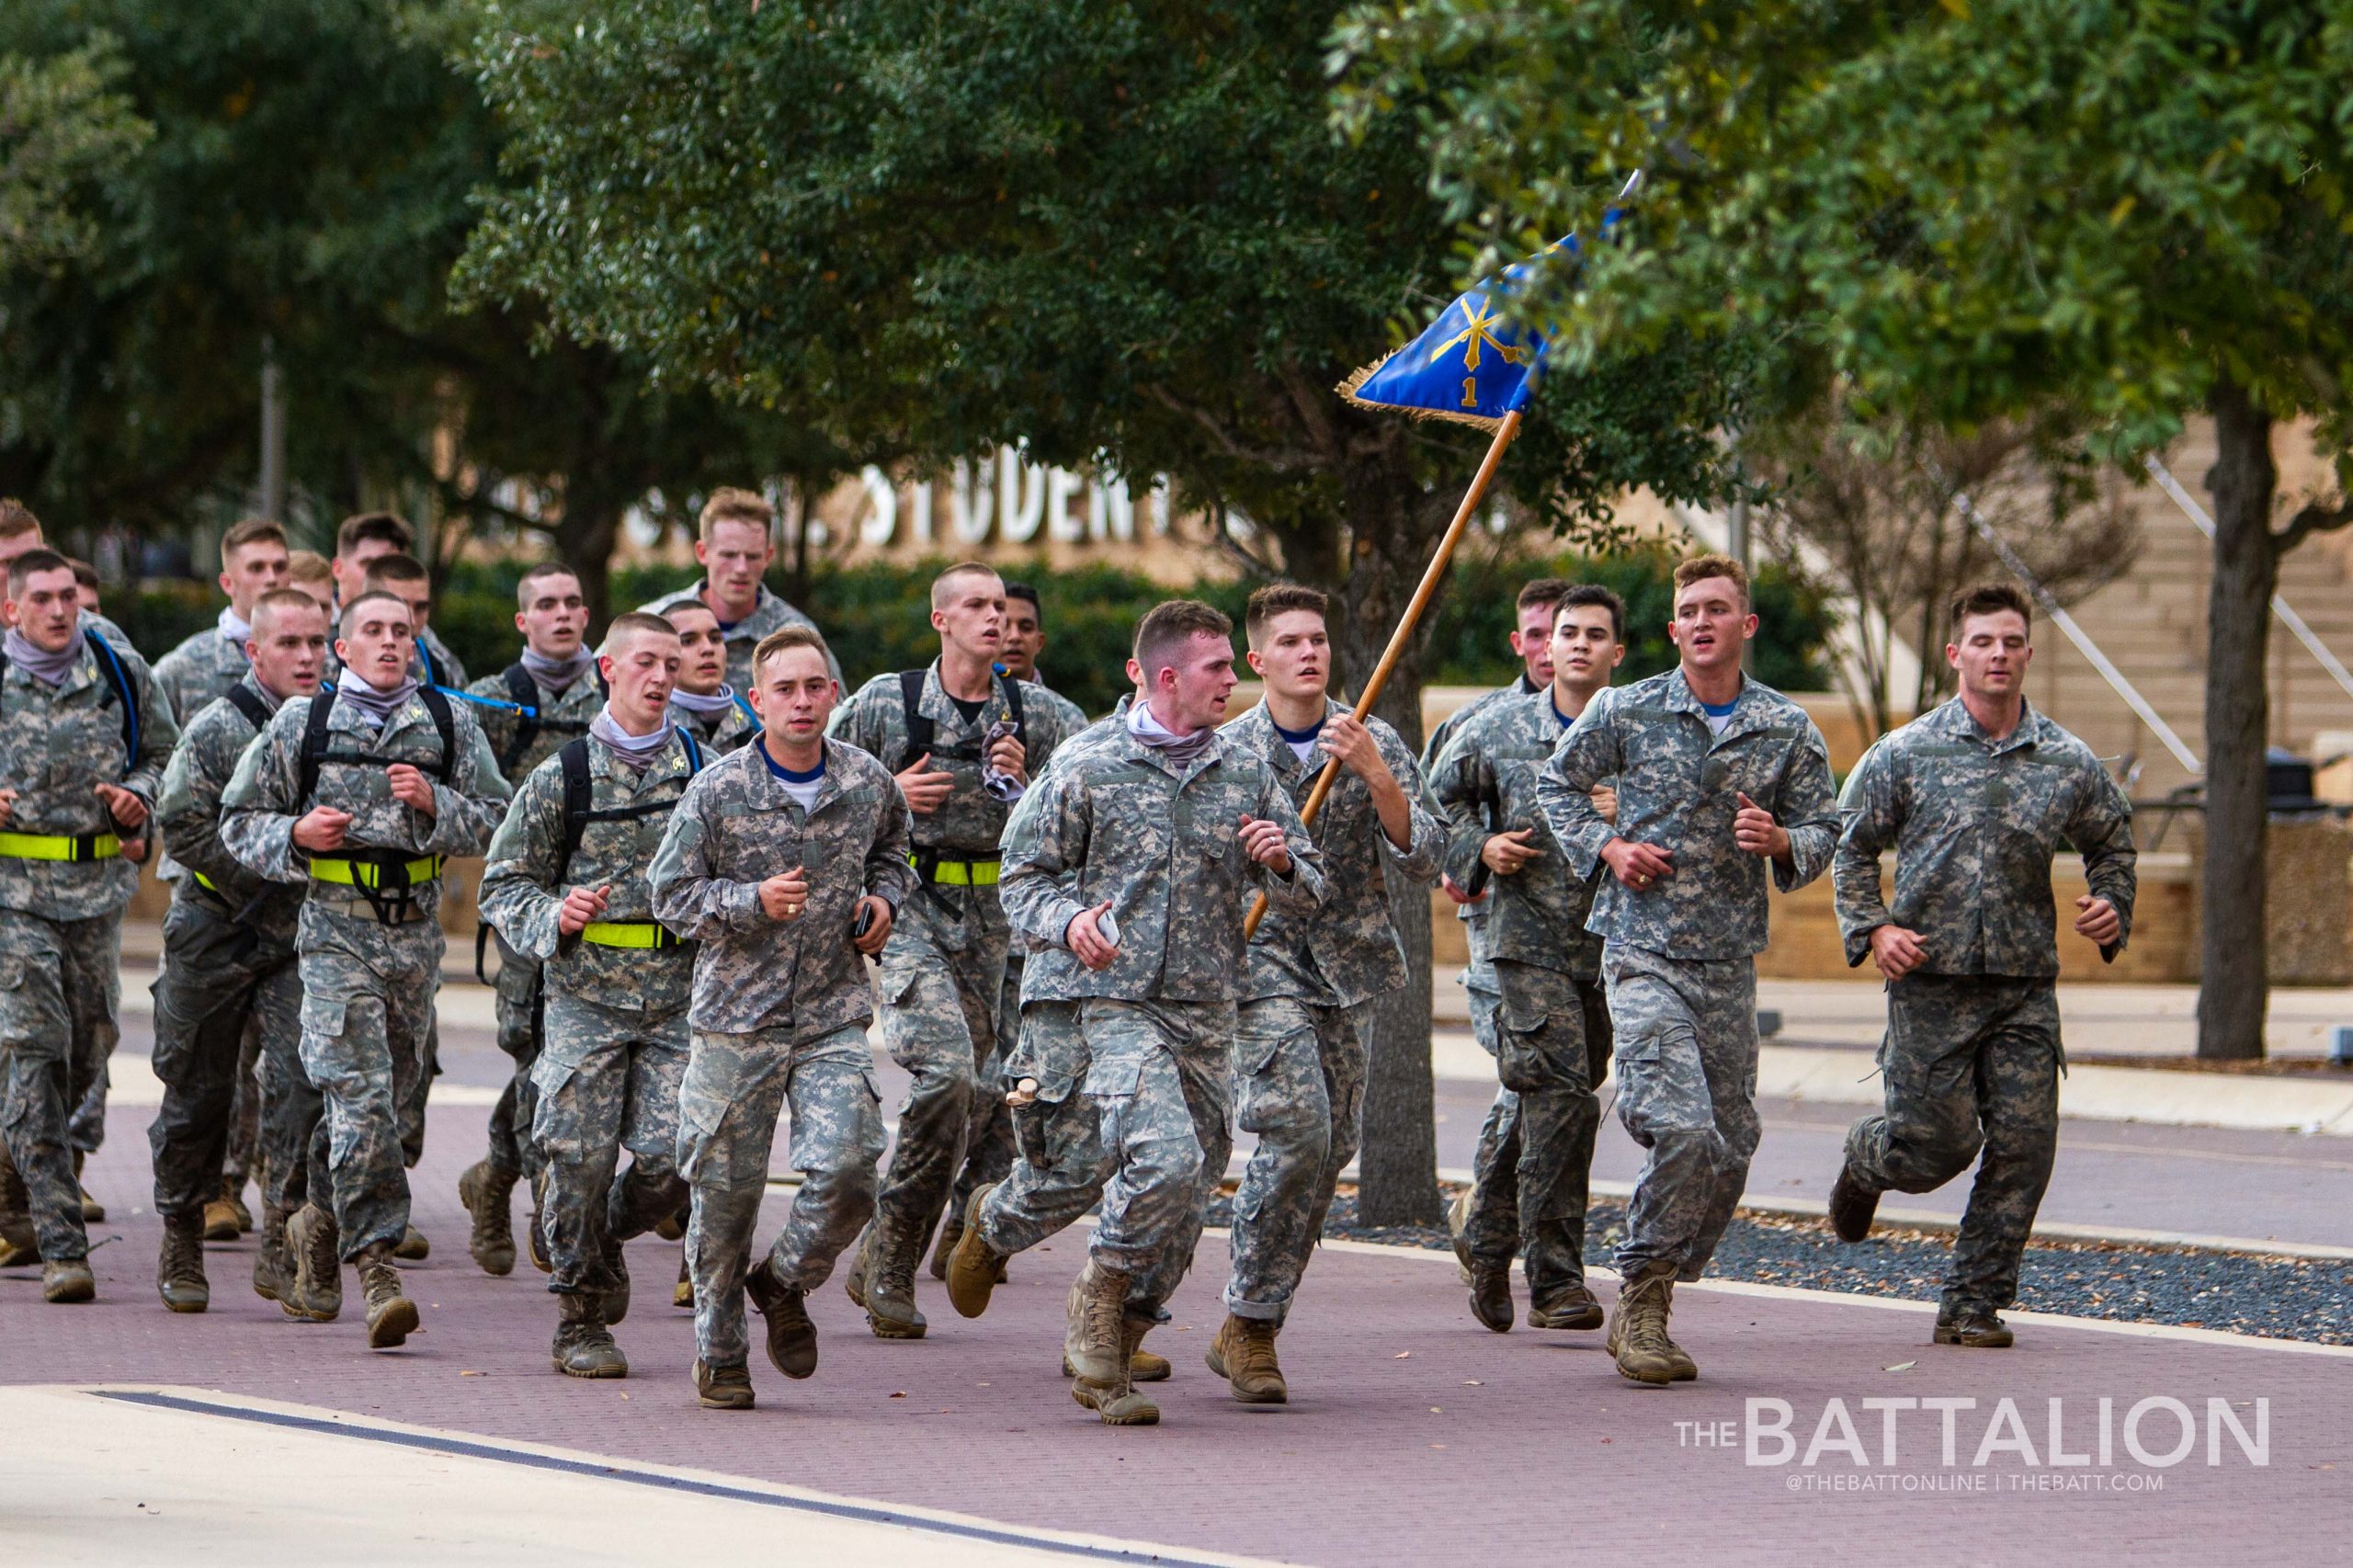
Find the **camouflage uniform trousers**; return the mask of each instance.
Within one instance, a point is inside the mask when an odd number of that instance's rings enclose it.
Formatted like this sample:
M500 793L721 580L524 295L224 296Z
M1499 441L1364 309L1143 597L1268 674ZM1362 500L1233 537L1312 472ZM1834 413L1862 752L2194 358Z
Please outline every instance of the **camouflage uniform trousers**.
M81 920L51 920L14 909L0 909L0 1061L5 1061L5 1085L0 1085L0 1136L26 1186L40 1253L44 1260L82 1259L88 1250L68 1130L69 1119L104 1073L118 1034L119 912Z
M249 1017L241 1038L235 1071L229 1131L222 1170L222 1183L232 1190L240 1190L248 1178L266 1179L261 1137L262 1107L261 1067L263 1046L259 1028Z
M1947 1315L1962 1309L2001 1310L2014 1303L2022 1253L2052 1169L2058 1129L2058 1080L2064 1060L2052 980L1915 973L1888 984L1889 1028L1878 1056L1884 1082L1885 1111L1859 1119L1848 1131L1845 1158L1866 1189L1927 1192L1979 1163L1942 1298Z
M406 1109L420 1103L429 1070L431 1024L444 941L438 925L430 919L384 926L363 911L323 919L315 902L306 912L299 968L303 994L301 1006L301 1064L323 1099L323 1116L312 1147L311 1172L326 1174L326 1194L313 1181L312 1200L331 1203L346 1260L377 1241L397 1244L409 1224L410 1199L404 1139Z
M687 1070L690 1037L684 1001L665 1012L614 1008L552 986L546 994L542 1048L531 1070L538 1092L531 1137L547 1168L546 1233L553 1271L549 1289L561 1294L617 1290L621 1281L607 1261L613 1249L678 1211L688 1196L677 1168L680 1088ZM628 1172L618 1171L623 1150L631 1156Z
M544 1038L540 1009L541 966L514 953L502 938L493 938L500 961L494 983L497 1043L513 1062L513 1071L494 1109L489 1122L487 1161L494 1169L526 1179L535 1178L544 1163L543 1153L533 1146L538 1090L533 1071Z
M785 1284L813 1292L826 1280L836 1258L872 1215L885 1134L864 1028L852 1023L794 1045L789 1027L741 1034L694 1033L680 1091L677 1165L693 1197L686 1252L695 1293L698 1355L709 1365L739 1365L748 1360L744 1285L780 1113L789 1102L791 1113L790 1163L804 1175L787 1221L765 1259Z
M1504 960L1496 961L1499 1093L1478 1148L1465 1235L1472 1256L1486 1267L1507 1268L1515 1254L1522 1256L1531 1301L1540 1308L1584 1281L1584 1252L1589 1177L1599 1119L1597 1087L1608 1073L1613 1028L1598 984L1546 968Z
M1018 1047L1021 1025L1020 988L1025 966L1020 953L1008 954L995 1023L995 1048L977 1074L972 1119L968 1125L964 1156L957 1174L948 1209L949 1216L961 1224L972 1192L983 1185L1005 1182L1017 1161L1013 1122L1005 1096L1020 1075L1011 1070Z
M1100 1199L1104 1210L1089 1250L1104 1264L1133 1274L1127 1311L1136 1317L1156 1317L1188 1267L1204 1222L1207 1196L1231 1158L1231 1041L1238 1023L1233 1004L1142 1003L1092 998L1083 1002L1032 1001L1023 1007L1019 1050L1006 1075L1038 1078L1040 1101L1011 1119L1020 1157L983 1207L979 1221L983 1241L1006 1255L1027 1250L1076 1221Z
M293 951L206 906L176 897L164 921L165 965L153 986L153 1068L165 1086L162 1104L149 1130L157 1213L199 1218L206 1202L218 1196L226 1151L232 1140L244 1041L266 1033L299 1040L301 991ZM306 1147L297 1146L296 1158L307 1158Z
M1233 1051L1236 1124L1258 1138L1235 1195L1231 1239L1232 1272L1222 1298L1230 1313L1282 1323L1322 1233L1340 1173L1358 1152L1368 1061L1372 1006L1321 1006L1292 997L1271 997L1243 1004Z
M981 1074L997 1056L995 1023L1003 983L1006 942L977 934L962 949L951 949L927 939L914 920L899 927L881 961L880 1014L883 1041L893 1062L911 1074L911 1083L898 1119L895 1143L875 1207L878 1231L902 1230L920 1245L937 1224L969 1148L981 1101L1002 1097L980 1093Z
M1603 969L1619 1074L1618 1113L1628 1132L1648 1153L1629 1205L1625 1233L1615 1256L1618 1269L1627 1275L1655 1260L1674 1263L1682 1280L1699 1278L1739 1201L1761 1131L1754 1102L1758 1048L1753 959L1681 960L1612 942L1605 947Z

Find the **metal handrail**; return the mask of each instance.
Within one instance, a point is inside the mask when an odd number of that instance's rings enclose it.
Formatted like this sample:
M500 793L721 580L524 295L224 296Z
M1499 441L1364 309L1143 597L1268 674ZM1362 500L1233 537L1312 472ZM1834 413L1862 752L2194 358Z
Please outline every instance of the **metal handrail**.
M2282 596L2275 591L2269 603L2273 612L2348 696L2353 696L2353 674L2326 646ZM2154 453L2144 457L2144 465L2153 477L2211 542L2217 529L2211 518Z

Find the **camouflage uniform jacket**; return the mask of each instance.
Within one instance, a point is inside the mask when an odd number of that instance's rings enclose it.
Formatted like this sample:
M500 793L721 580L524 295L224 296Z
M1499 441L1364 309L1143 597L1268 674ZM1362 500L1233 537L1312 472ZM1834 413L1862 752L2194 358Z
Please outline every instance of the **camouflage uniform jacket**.
M2137 881L2130 805L2121 790L2082 742L2029 706L2010 735L1993 741L1957 697L1884 737L1868 751L1847 780L1840 803L1845 824L1833 863L1837 913L1850 966L1869 956L1869 932L1890 921L1921 934L1928 973L2053 978L2059 970L2050 867L2062 837L2082 855L2091 893L2110 902L2124 923L2118 943L2102 953L2110 960L2129 938ZM1881 855L1892 846L1896 853L1893 909L1882 901Z
M1006 829L1000 896L1014 930L1032 947L1024 979L1024 1001L1093 998L1238 1003L1247 989L1248 961L1241 929L1254 892L1264 888L1274 909L1312 920L1324 897L1321 858L1271 765L1222 733L1181 771L1126 728L1131 697L1123 697L1113 715L1067 743L1018 803ZM1062 943L1073 917L1108 900L1119 929L1118 958L1104 971L1090 971ZM1245 814L1282 824L1293 869L1281 876L1249 860L1239 839L1240 820Z
M47 835L114 835L127 838L93 787L98 783L119 784L153 806L179 730L144 661L123 646L116 648L140 709L139 754L126 776L122 715L113 683L76 629L77 663L60 686L52 687L13 663L0 679L0 787L20 791L2 832ZM127 905L138 883L138 866L126 858L83 861L39 860L0 856L0 905L56 920L82 920L118 911Z
M1732 833L1740 792L1768 812L1791 837L1790 864L1771 863L1774 885L1786 893L1812 881L1829 866L1838 830L1825 742L1798 704L1754 680L1745 680L1722 733L1716 736L1679 668L1630 686L1602 690L1563 738L1539 782L1541 804L1577 875L1591 875L1613 835L1662 847L1672 854L1675 873L1645 890L1628 889L1613 874L1604 878L1586 927L1608 941L1684 960L1749 958L1766 946L1768 923L1767 859L1740 850ZM1615 828L1593 807L1589 790L1615 774L1619 812Z
M1430 791L1449 824L1445 870L1460 888L1483 885L1486 956L1536 965L1591 982L1600 977L1600 941L1586 931L1595 892L1595 873L1563 846L1540 799L1540 779L1564 732L1550 688L1486 704L1456 731L1430 776ZM1537 857L1509 877L1483 870L1481 852L1492 834L1532 828Z
M721 625L726 651L726 682L739 692L751 690L751 656L758 642L772 632L790 624L815 627L815 621L762 585L753 611L741 620ZM639 608L645 612L661 616L675 606L698 601L710 605L702 597L706 582L697 582ZM835 679L841 682L843 671L828 647L827 660Z
M223 697L200 706L190 719L165 770L156 815L165 846L181 868L197 873L178 880L173 896L218 915L225 912L274 946L291 951L303 892L259 876L233 856L221 836L222 797L246 748L261 732L234 703ZM248 670L239 682L274 713L279 703Z
M1390 900L1388 869L1416 884L1435 881L1445 838L1442 824L1425 805L1419 771L1400 736L1386 722L1370 717L1366 725L1409 804L1409 844L1403 853L1388 839L1365 781L1344 766L1310 831L1322 857L1324 891L1322 910L1306 921L1290 920L1271 908L1250 945L1246 1000L1289 995L1324 1006L1353 1006L1404 986L1409 976ZM1302 808L1323 769L1322 762L1304 763L1279 733L1262 701L1223 728L1221 735L1240 750L1254 752L1270 767L1294 804ZM1326 698L1326 717L1345 715L1351 710Z
M439 733L423 700L414 696L376 731L351 704L336 702L329 717L330 749L367 754L369 764L322 761L313 798L301 800L301 757L311 704L332 694L317 697L289 699L243 756L222 799L222 839L236 858L263 877L290 884L308 881L311 855L291 839L296 820L313 807L325 806L352 813L345 836L346 848L390 851L411 856L469 856L482 853L512 796L477 723L463 702L451 702L457 757L446 781L434 771L442 751ZM395 761L420 767L434 789L437 811L430 818L392 797L387 769ZM313 881L303 917L305 936L321 898L341 906L350 902L351 890L337 884ZM438 879L415 890L415 902L427 921L438 912L440 884Z
M515 762L503 769L509 784L519 788L537 767L569 741L586 735L588 726L606 703L605 686L593 665L558 694L535 682L540 723L535 736ZM469 704L494 755L503 764L523 722L503 673L472 682L464 688L466 695L490 699L487 704Z
M696 1031L729 1034L787 1027L801 1040L873 1017L864 959L850 944L856 900L870 892L898 909L914 890L907 808L892 777L867 753L829 739L824 745L825 777L813 809L805 813L771 772L763 747L747 746L710 763L685 790L654 857L650 875L654 915L682 938L699 941L689 1016ZM807 873L808 903L797 919L774 921L760 907L758 884L796 866Z
M563 783L561 761L551 756L527 777L491 843L480 896L483 915L522 957L543 963L550 984L608 1007L669 1013L688 1003L694 961L692 946L649 950L609 947L559 934L558 917L564 894L573 888L609 888L603 923L652 923L655 918L648 874L671 815L658 811L630 818L585 822L568 869L557 881L564 832ZM597 813L677 801L693 776L687 745L676 737L642 770L621 761L602 743L588 741L589 810Z
M156 683L171 704L176 720L185 730L198 712L239 682L251 666L242 642L233 642L215 626L190 636L157 661L153 668Z
M667 711L671 723L692 733L704 751L711 756L724 755L743 746L756 733L756 722L740 699L711 714L698 714L673 700Z
M1445 813L1427 792L1427 784L1435 776L1438 760L1459 730L1492 705L1515 695L1525 696L1540 689L1531 684L1524 672L1510 685L1480 694L1448 716L1430 732L1418 762L1426 790L1425 800L1442 819ZM1475 944L1484 942L1483 926L1492 900L1484 900L1455 905L1454 917L1472 926L1466 935ZM1473 951L1473 967L1481 961L1482 951Z

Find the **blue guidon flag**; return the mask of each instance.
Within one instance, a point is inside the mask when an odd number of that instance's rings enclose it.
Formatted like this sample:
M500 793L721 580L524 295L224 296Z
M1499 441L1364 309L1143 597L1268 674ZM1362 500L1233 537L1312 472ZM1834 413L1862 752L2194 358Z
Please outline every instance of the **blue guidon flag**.
M1579 247L1573 234L1463 293L1416 339L1353 374L1336 389L1347 401L1362 407L1402 412L1416 417L1450 420L1494 431L1506 415L1523 409L1540 372L1550 345L1508 320L1501 299L1556 255L1574 260ZM1614 210L1604 222L1605 233L1617 218Z

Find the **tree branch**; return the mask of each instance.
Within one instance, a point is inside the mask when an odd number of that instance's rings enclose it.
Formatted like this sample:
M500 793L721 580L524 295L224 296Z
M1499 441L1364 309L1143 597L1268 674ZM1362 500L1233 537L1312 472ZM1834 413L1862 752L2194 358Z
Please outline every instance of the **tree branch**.
M1266 468L1280 473L1317 472L1324 467L1316 454L1291 449L1254 447L1239 441L1217 416L1199 406L1177 398L1157 384L1142 388L1147 395L1171 412L1199 426L1218 446L1221 454L1235 461Z
M2274 531L2271 536L2275 552L2283 553L2293 549L2311 534L2337 530L2353 523L2353 502L2341 502L2333 506L2315 502L2303 506L2282 528Z

